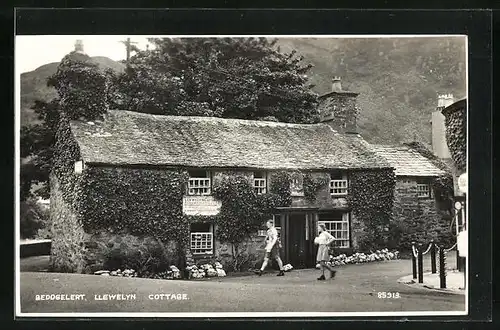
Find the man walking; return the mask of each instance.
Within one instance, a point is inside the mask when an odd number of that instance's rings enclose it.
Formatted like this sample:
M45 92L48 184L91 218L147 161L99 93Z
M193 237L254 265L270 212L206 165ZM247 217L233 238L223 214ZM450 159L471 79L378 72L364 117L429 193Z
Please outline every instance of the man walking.
M268 220L266 223L268 229L266 238L265 243L266 241L266 252L264 260L260 270L255 271L260 277L267 266L270 257L274 258L277 262L280 270L277 276L284 276L283 263L279 255L280 243L278 238L278 234L277 230L274 226L273 220Z

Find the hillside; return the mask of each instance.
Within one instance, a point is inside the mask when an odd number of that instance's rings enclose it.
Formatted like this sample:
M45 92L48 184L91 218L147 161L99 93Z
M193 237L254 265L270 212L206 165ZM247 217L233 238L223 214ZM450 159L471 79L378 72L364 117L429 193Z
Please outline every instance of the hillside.
M35 100L49 101L58 95L55 89L46 85L47 78L53 74L56 73L59 62L46 64L32 71L21 74L21 125L25 125L37 122L36 116L31 108ZM97 56L91 58L94 63L98 64L101 69L104 70L110 68L116 71L121 71L125 68L124 64L117 62L106 57Z
M310 72L311 82L316 85L314 89L321 94L330 90L332 76L341 76L343 89L359 92L358 103L361 110L359 121L360 131L367 140L374 143L397 143L410 140L416 140L430 145L431 129L430 120L432 111L436 108L438 94L452 93L457 99L466 96L466 78L465 43L463 38L402 38L380 39L304 39L280 39L279 43L282 51L288 52L294 49L315 67Z

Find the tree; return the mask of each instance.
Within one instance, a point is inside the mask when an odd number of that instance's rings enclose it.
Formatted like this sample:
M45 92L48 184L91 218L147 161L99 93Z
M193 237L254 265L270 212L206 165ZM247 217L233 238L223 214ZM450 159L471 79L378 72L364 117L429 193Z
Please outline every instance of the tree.
M165 115L188 115L211 116L230 118L276 120L285 122L308 123L316 121L318 115L316 111L317 95L312 91L306 74L312 66L302 64L302 57L296 56L295 52L288 54L281 53L276 45L276 41L265 38L154 38L149 40L154 46L151 50L139 51L129 61L125 72L114 77L111 89L114 108Z
M32 186L37 183L39 186L33 193L38 196L45 198L49 198L49 176L52 164L52 156L59 116L58 108L59 100L55 99L49 102L36 101L33 108L41 123L39 124L22 127L20 137L20 149L21 157L24 161L21 164L20 176L21 182L21 201L24 201L32 195Z
M52 157L56 134L61 114L65 115L70 119L77 119L84 118L88 120L100 119L107 110L107 92L107 83L108 75L100 71L87 55L73 52L64 57L59 65L56 73L48 78L47 85L56 88L59 97L49 102L35 101L33 108L41 123L24 127L21 131L20 145L22 162L20 175L21 183L21 200L25 201L33 193L44 198L49 198L49 176L52 166ZM32 193L33 184L39 184L38 188Z

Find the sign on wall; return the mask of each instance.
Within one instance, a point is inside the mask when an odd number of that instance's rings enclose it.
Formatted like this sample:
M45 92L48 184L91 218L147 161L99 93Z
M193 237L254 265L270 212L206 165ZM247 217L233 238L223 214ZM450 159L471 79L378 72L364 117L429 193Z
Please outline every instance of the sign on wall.
M184 196L183 201L183 213L187 215L200 215L207 216L216 215L219 213L222 203L214 198L213 196Z

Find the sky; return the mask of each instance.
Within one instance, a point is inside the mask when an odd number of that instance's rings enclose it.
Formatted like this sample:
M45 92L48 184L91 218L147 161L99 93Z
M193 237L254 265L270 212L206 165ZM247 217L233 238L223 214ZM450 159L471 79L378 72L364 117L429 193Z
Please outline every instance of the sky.
M146 36L102 35L83 36L71 35L43 35L41 36L16 36L15 43L15 50L16 72L21 73L31 71L45 64L54 62L58 62L66 55L74 49L75 41L79 39L83 41L84 47L84 51L90 56L102 56L107 57L116 61L125 59L126 55L125 45L120 42L128 37L133 41L138 42L137 46L144 49L148 42Z

